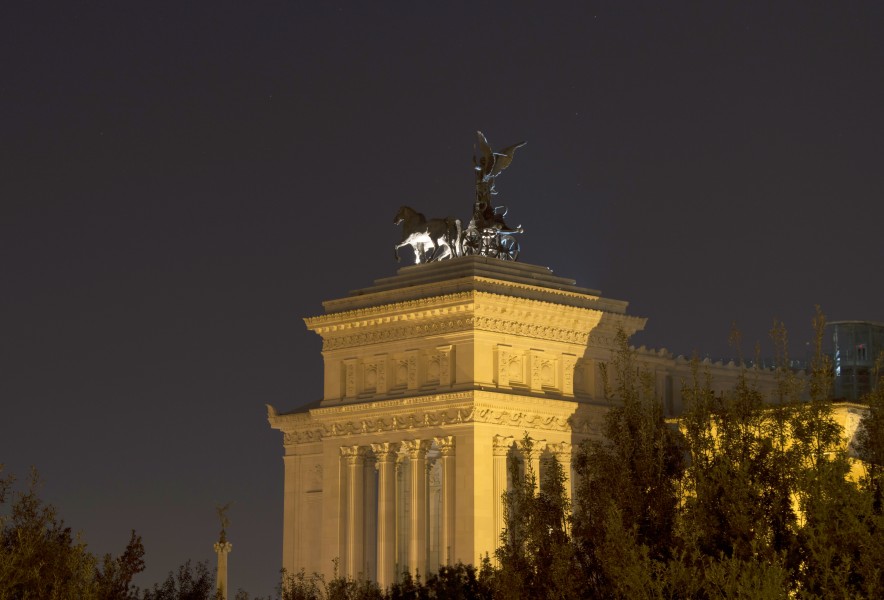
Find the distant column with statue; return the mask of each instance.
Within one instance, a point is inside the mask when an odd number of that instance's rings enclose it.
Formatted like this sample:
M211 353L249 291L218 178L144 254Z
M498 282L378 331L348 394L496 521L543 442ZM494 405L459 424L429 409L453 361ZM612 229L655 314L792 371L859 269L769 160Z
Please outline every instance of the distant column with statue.
M232 550L232 544L226 540L226 529L230 522L226 514L232 503L227 504L216 508L221 524L221 529L219 539L213 546L218 558L217 567L216 589L220 600L228 600L228 580L227 559L228 555Z

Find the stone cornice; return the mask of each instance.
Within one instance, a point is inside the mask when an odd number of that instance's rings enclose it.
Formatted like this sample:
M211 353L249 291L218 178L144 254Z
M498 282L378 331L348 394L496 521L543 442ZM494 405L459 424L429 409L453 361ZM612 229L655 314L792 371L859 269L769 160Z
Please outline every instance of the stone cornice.
M592 340L590 333L608 313L590 308L561 305L545 301L519 298L479 291L470 291L331 314L304 319L308 327L323 337L323 349L328 350L422 337L439 334L478 330L584 345ZM613 317L624 329L633 331L643 328L645 320L616 312Z
M476 390L467 392L433 395L312 409L308 412L269 416L271 426L283 432L286 446L320 441L330 437L344 438L379 432L408 431L473 423L487 423L509 428L539 430L595 435L601 432L601 412L597 410L586 410L587 406L577 402L556 400Z
M405 321L414 321L445 316L478 310L482 311L499 312L503 310L511 311L518 306L522 315L532 315L541 311L551 315L569 314L570 319L578 318L581 314L605 312L605 307L564 305L549 301L514 297L486 291L472 290L467 291L397 302L304 318L307 328L322 335L344 329L373 326Z

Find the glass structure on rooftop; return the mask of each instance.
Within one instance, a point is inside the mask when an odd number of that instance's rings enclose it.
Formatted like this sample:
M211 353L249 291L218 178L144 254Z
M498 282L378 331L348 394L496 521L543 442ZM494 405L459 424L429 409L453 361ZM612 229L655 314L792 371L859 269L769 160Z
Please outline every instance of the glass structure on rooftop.
M831 334L833 366L834 370L834 398L855 401L876 387L880 380L876 360L884 350L884 323L865 321L835 321L828 324ZM884 376L884 368L880 374Z

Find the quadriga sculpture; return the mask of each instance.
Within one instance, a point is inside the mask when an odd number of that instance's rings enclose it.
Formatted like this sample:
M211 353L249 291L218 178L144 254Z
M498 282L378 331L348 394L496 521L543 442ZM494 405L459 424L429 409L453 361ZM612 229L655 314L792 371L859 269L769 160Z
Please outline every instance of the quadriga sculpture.
M407 206L401 206L394 219L394 224L403 226L402 242L394 246L394 257L399 261L399 248L408 245L412 246L416 264L468 255L477 255L515 261L519 257L520 245L513 235L523 233L522 225L512 228L504 221L507 211L506 206L493 206L492 197L497 195L496 180L512 163L516 150L524 146L525 142L515 144L498 151L493 150L482 132L478 131L473 159L476 191L472 217L466 230L462 229L460 220L449 217L445 218L426 219L424 215Z

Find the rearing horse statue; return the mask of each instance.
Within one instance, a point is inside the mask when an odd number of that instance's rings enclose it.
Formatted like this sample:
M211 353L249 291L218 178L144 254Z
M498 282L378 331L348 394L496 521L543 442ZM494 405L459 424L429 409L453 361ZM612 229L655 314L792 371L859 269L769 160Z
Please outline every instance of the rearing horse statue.
M401 206L393 221L394 225L403 224L403 237L401 242L394 246L394 257L400 261L398 249L409 244L414 252L416 264L456 257L462 255L461 241L462 235L461 223L459 219L445 218L435 218L427 220L424 215L407 206Z

